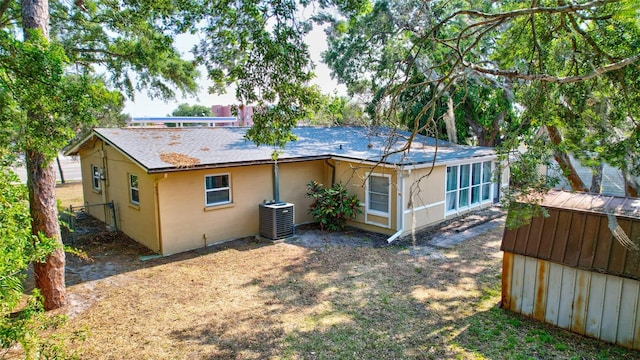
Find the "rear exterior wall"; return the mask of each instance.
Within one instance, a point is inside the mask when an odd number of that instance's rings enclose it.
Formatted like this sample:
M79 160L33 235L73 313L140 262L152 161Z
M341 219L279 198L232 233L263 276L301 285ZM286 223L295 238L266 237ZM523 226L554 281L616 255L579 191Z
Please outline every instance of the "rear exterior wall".
M156 232L156 213L154 185L157 176L148 174L140 167L132 162L116 149L97 140L92 149L80 149L85 205L86 203L89 214L106 223L117 228L137 241L155 252L159 252L161 249ZM139 200L137 204L133 203L130 197L130 191L129 180L131 174L138 177ZM96 191L93 187L92 165L98 166L104 174L100 190ZM107 203L114 201L116 215L115 224L107 207L91 205Z
M170 173L158 182L160 233L163 245L161 252L165 255L176 253L238 238L253 236L259 233L259 204L274 199L273 188L273 168L270 164L249 166L176 172ZM307 183L311 180L322 181L324 165L322 161L309 161L311 162L279 163L280 201L294 204L294 222L298 224L313 221L306 211L310 202L305 196ZM226 175L230 178L231 203L212 206L205 205L205 177L212 175Z

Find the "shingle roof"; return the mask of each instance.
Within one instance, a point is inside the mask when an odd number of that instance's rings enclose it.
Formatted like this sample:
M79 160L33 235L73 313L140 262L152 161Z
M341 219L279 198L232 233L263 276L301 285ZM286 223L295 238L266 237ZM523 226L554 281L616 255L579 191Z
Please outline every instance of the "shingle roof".
M124 153L150 172L177 170L177 166L165 161L168 153L190 159L194 168L229 166L271 162L272 146L258 146L244 138L247 129L230 127L204 128L132 128L95 128L93 132ZM300 127L292 130L299 140L288 143L279 155L279 161L283 162L307 159L336 157L361 161L380 161L386 149L396 150L407 142L400 136L408 136L408 133L393 133L387 129L374 130L363 127ZM410 151L392 154L382 161L387 164L400 165L412 165L431 164L434 159L436 141L432 138L418 135L413 141ZM456 145L443 141L437 141L437 163L446 163L451 161L496 154L492 148Z

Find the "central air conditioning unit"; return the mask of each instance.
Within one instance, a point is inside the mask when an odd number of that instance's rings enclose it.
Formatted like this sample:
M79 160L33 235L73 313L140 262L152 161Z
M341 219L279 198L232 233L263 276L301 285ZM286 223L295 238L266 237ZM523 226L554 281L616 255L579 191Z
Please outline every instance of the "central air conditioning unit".
M282 202L274 202L272 203L264 203L259 205L260 236L273 240L283 239L294 235L294 204Z

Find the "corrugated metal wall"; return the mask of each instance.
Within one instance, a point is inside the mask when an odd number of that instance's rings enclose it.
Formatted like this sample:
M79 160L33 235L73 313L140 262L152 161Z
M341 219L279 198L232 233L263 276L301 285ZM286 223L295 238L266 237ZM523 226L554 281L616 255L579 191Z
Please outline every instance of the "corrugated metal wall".
M505 229L501 248L504 252L502 288L503 308L582 334L635 349L640 349L640 252L623 246L613 235L611 228L623 231L633 243L640 246L640 199L609 197L598 195L552 192L542 201L550 216L533 218L531 223L515 229Z
M640 310L638 305L640 297L640 281L617 276L589 271L530 257L505 252L503 266L503 290L502 299L504 308L575 332L634 349L640 349Z
M548 208L549 217L535 217L530 224L522 226L516 229L506 230L504 235L501 249L506 252L528 256L589 270L619 275L640 280L640 251L633 251L622 246L613 236L608 226L608 217L604 214L565 209ZM637 241L640 236L640 220L618 216L617 223L632 240Z

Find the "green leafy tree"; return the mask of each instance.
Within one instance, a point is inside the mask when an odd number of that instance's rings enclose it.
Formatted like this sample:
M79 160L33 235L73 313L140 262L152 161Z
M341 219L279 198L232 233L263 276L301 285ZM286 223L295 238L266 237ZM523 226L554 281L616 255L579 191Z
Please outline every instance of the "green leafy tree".
M191 105L184 103L178 106L172 113L171 115L174 116L199 117L208 117L212 116L212 112L211 108L206 106L197 104Z
M238 103L256 105L253 117L254 125L247 131L247 137L258 145L266 144L277 148L295 139L290 130L299 122L309 118L319 105L320 92L308 82L315 76L304 37L308 34L322 9L337 8L347 14L357 13L367 6L368 0L322 1L313 4L306 1L280 1L250 0L239 2L191 2L187 5L196 16L188 20L193 26L188 30L200 33L202 40L194 49L196 60L207 68L209 77L214 84L211 90L215 92L223 92L228 85L235 84ZM313 16L303 17L303 13L309 13Z
M135 90L147 88L152 96L169 97L174 95L173 88L188 92L195 91L197 74L194 63L182 60L172 45L171 29L180 29L181 24L173 20L174 8L169 8L163 3L120 3L97 1L85 1L69 3L55 2L50 9L47 0L33 0L20 2L0 1L0 55L3 66L0 70L0 93L2 132L0 139L2 148L24 152L27 170L32 234L38 239L54 239L60 245L60 236L55 197L55 169L52 162L58 152L74 135L74 131L95 122L97 112L107 106L118 106L115 96L100 79L92 75L97 65L110 74L106 82L132 96ZM43 296L45 309L57 308L65 304L64 269L65 258L62 247L58 246L45 260L34 264L36 284ZM23 41L15 36L23 29Z
M566 2L540 1L525 3L518 1L489 2L471 1L400 1L382 0L375 2L371 11L332 20L329 49L324 57L338 79L346 84L351 92L369 93L372 113L380 122L394 126L408 125L414 131L422 131L433 136L442 136L451 126L442 121L455 112L457 134L463 138L476 137L479 144L492 145L502 144L503 153L510 154L523 144L534 153L548 156L537 160L538 166L555 159L575 189L586 190L570 162L570 153L586 164L596 167L605 161L618 167L626 174L628 194L637 194L638 158L638 63L640 59L638 40L639 2L614 0ZM537 188L537 184L554 182L531 179L516 179L514 183ZM514 116L513 103L519 103L519 117ZM550 151L536 151L533 147L543 147ZM523 164L532 165L523 155ZM530 170L514 174L531 174Z
M333 20L329 33L329 49L324 54L324 60L332 70L334 76L346 85L350 93L368 97L370 116L378 123L393 127L407 127L428 135L456 142L493 146L499 143L503 127L517 120L511 109L513 97L508 85L478 74L455 74L456 59L451 57L447 48L425 35L451 12L462 6L473 6L474 2L375 1L371 11L354 18ZM437 31L438 37L454 36L460 25L458 21ZM450 78L446 84L437 80L445 77ZM489 6L476 1L476 5Z
M364 107L355 101L351 100L347 96L329 95L322 95L319 104L318 109L309 117L309 122L314 125L336 125L340 126L349 125L368 125L368 119L364 111Z
M27 268L31 263L44 261L51 251L57 248L56 240L43 237L36 237L31 234L28 195L26 187L19 183L19 178L8 168L13 156L5 151L0 151L0 217L2 221L0 228L0 261L0 347L6 350L19 343L24 350L26 358L35 358L39 355L62 359L68 355L53 340L39 335L41 331L55 327L64 319L59 316L46 316L42 311L42 304L37 290L25 297L23 284Z

